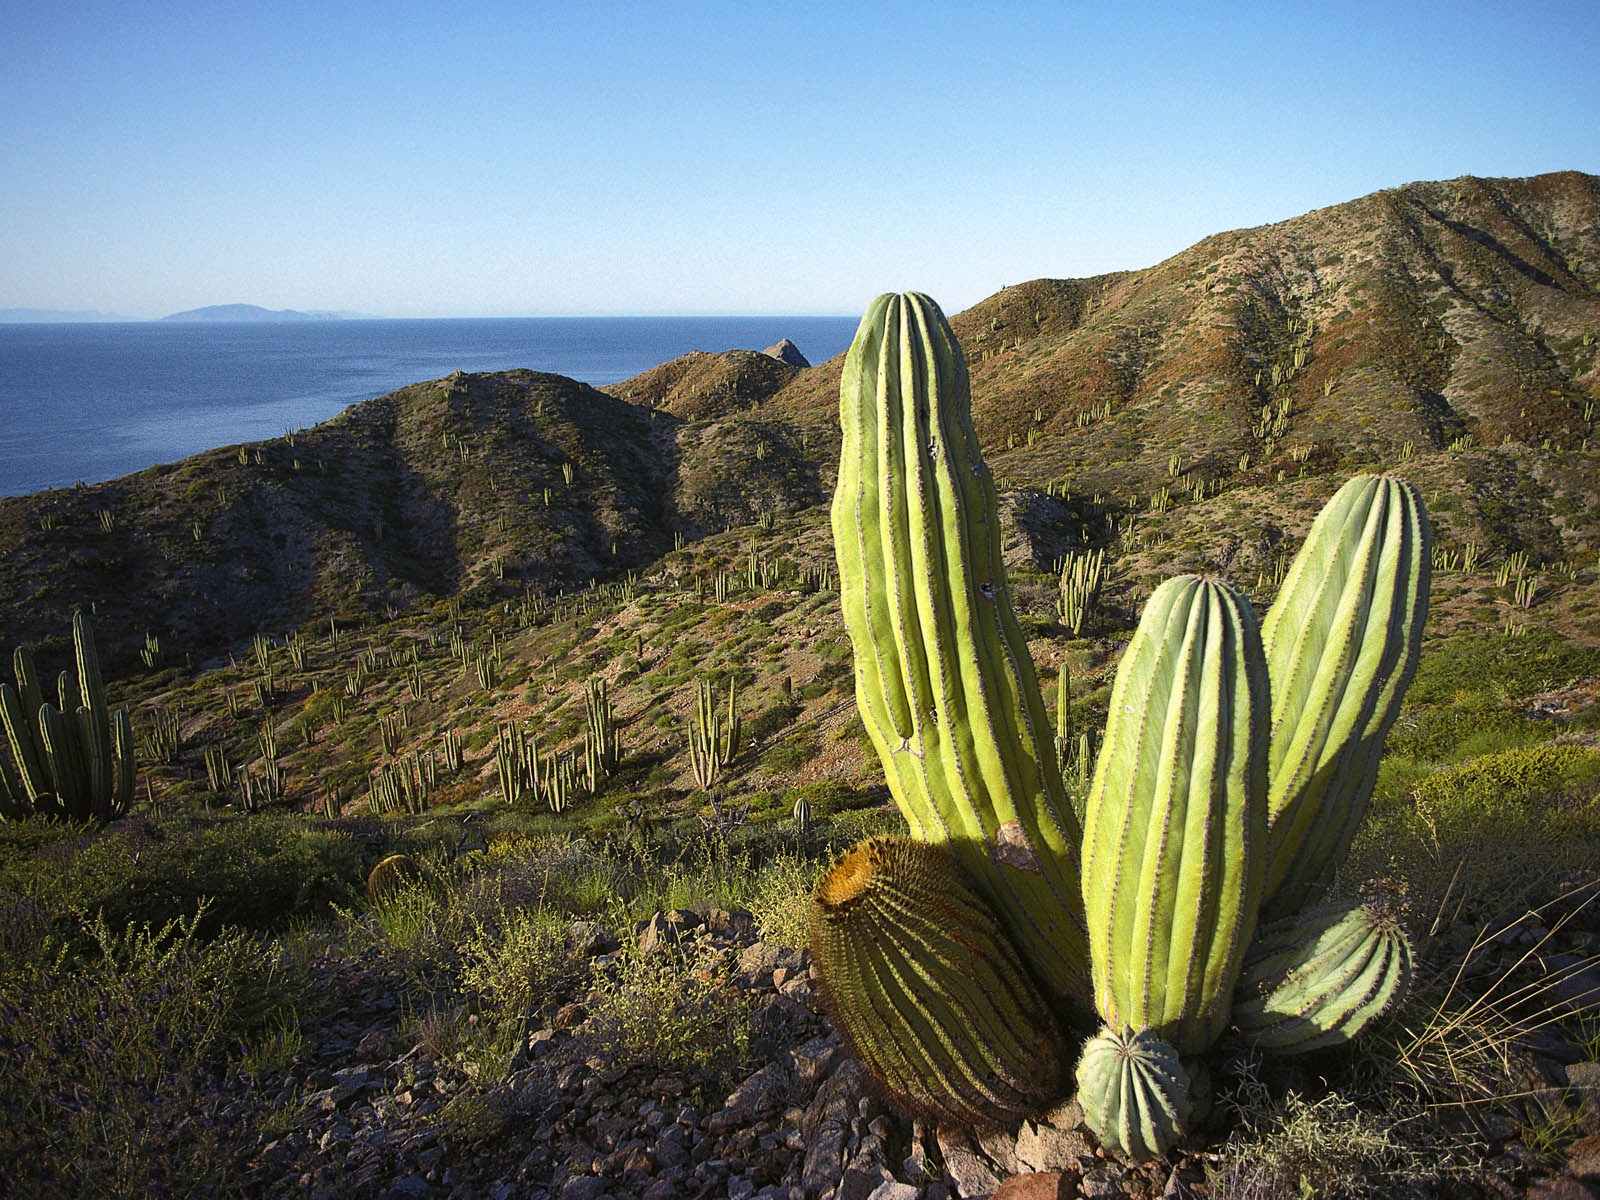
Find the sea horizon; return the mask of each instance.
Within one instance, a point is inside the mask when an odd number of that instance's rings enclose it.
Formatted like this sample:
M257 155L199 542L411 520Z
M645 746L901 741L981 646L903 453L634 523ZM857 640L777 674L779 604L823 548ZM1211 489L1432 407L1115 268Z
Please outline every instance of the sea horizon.
M329 420L350 405L451 373L527 369L563 375L603 389L691 351L762 350L788 337L814 366L847 350L858 316L625 316L608 317L425 318L349 317L304 320L0 322L0 498L108 480L216 448L271 438Z

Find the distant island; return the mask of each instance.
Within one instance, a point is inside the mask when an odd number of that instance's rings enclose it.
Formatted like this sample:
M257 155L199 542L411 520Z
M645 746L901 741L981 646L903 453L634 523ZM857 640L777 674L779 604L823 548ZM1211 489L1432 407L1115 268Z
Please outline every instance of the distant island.
M225 304L204 307L171 314L160 320L172 322L277 322L331 320L341 319L339 314L328 312L305 312L291 309L273 310L250 304Z

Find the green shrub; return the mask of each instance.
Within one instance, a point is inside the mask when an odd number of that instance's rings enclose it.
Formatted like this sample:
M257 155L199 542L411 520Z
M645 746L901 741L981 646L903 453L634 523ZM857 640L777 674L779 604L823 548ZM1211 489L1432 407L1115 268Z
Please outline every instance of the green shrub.
M0 887L26 896L53 914L77 910L102 913L113 930L141 922L158 925L196 913L204 902L208 905L202 934L230 925L258 930L283 929L296 921L326 913L334 903L349 903L360 891L368 867L362 846L348 835L296 817L259 815L234 817L129 819L95 832L67 825L28 829L29 822L0 825Z
M597 977L591 997L591 1024L605 1057L660 1071L684 1071L710 1075L725 1085L748 1056L751 999L727 986L723 965L709 953L694 949L681 951L659 948L649 955L626 943L612 972Z
M164 923L115 930L103 915L67 932L28 902L12 895L0 901L0 929L0 1061L0 1172L17 1195L59 1197L147 1195L159 1179L165 1194L211 1194L222 1188L249 1132L236 1111L225 1120L221 1111L239 1095L226 1079L229 1053L295 1025L294 1003L304 981L252 936L236 930L208 939L202 935L203 913Z

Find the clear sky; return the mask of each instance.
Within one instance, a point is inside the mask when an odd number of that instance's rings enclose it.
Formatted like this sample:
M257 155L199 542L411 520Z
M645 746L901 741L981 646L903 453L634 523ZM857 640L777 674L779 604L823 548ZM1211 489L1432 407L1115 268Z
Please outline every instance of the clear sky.
M934 2L854 3L569 0L499 4L194 3L6 0L0 40L0 304L149 315L226 302L395 316L854 313L882 290L924 289L954 312L1013 282L1150 266L1214 232L1272 222L1414 180L1600 169L1600 0L1402 0L1307 3Z

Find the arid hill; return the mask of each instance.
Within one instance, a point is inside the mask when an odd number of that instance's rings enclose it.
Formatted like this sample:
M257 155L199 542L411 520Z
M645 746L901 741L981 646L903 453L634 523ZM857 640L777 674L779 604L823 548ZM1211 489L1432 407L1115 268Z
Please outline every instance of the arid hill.
M1428 489L1444 541L1526 551L1542 562L1593 557L1600 546L1600 455L1590 446L1600 388L1600 178L1571 172L1526 179L1415 183L1261 228L1218 234L1149 269L1080 280L1038 280L1007 289L953 318L972 368L976 421L1016 526L1015 554L1040 564L1142 513L1163 528L1163 549L1175 566L1222 567L1270 559L1285 528L1329 490L1318 480L1400 465ZM836 457L839 359L805 370L763 354L738 351L682 357L602 392L564 378L517 371L417 383L289 438L210 452L100 485L0 500L0 643L57 641L74 605L95 608L106 654L127 661L147 630L198 662L262 631L400 612L428 598L558 589L651 566L678 541L814 508L819 531Z

